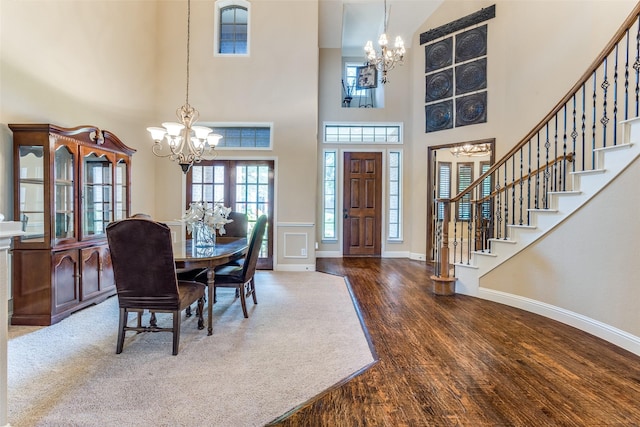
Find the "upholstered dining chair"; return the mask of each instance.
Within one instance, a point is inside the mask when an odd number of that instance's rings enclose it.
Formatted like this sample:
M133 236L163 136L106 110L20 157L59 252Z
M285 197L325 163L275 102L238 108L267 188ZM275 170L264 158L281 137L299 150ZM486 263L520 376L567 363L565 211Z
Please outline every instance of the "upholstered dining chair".
M235 211L231 211L227 218L232 220L232 222L225 224L225 233L222 237L237 237L246 238L248 229L248 219L247 214ZM207 283L206 276L207 269L199 268L194 269L178 270L178 279L183 280L196 280L205 284ZM240 258L229 263L224 265L242 265L244 258Z
M145 332L173 332L173 355L178 355L180 334L181 312L197 300L198 328L204 329L203 313L205 286L194 281L178 281L176 274L170 229L167 225L143 218L129 218L108 224L106 231L113 266L119 306L119 324L116 353L122 353L126 331ZM173 313L173 326L167 328L159 327L152 323L149 327L135 326L128 326L128 313L139 312L147 310L153 313Z
M247 237L248 225L248 219L247 214L240 212L235 211L231 211L227 218L233 221L224 225L225 233L222 237Z
M216 300L216 288L221 287L231 287L237 290L236 294L240 299L244 317L248 319L248 314L246 304L246 298L251 296L255 305L257 303L257 299L255 291L254 275L266 227L267 219L266 215L262 215L258 219L253 228L250 238L247 252L242 265L225 265L215 270L214 293L214 303Z

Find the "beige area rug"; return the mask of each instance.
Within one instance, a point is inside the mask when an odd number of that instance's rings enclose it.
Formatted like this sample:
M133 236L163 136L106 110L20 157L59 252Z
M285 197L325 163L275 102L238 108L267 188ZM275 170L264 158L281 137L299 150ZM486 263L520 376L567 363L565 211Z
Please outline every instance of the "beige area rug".
M374 362L370 347L344 279L318 272L261 272L256 275L258 306L248 300L249 318L245 319L233 289L218 289L218 301L214 307L214 333L207 337L206 330L198 330L195 316L183 321L179 355L171 356L171 333L128 334L122 355L115 355L118 317L116 297L76 313L58 324L21 335L18 327L11 327L8 349L8 399L9 421L13 427L48 426L222 426L229 427L262 426ZM170 323L170 316L159 314L159 323Z

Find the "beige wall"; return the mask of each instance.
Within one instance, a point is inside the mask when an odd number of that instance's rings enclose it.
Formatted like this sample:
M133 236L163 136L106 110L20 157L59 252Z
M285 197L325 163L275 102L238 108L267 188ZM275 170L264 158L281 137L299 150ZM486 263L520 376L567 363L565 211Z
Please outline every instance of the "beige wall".
M177 165L151 155L151 140L145 128L174 118L176 109L185 102L186 66L186 1L33 1L1 0L1 99L0 160L4 173L0 174L0 211L11 217L11 134L5 124L13 122L49 122L64 126L91 124L110 130L138 152L133 156L132 211L152 213L156 218L170 220L180 218L184 209L184 177ZM273 151L223 152L220 157L265 158L276 160L276 224L283 224L282 230L276 227L276 244L290 226L303 231L311 245L305 258L284 258L282 248L276 248L276 264L300 264L305 268L314 265L316 147L318 72L318 1L293 1L255 0L251 2L251 56L243 58L222 58L213 56L214 1L193 0L192 5L190 103L200 111L202 122L273 122L274 147Z
M314 264L313 245L320 240L318 224L321 220L320 155L324 147L318 125L325 121L404 122L404 217L404 242L384 249L391 256L397 253L423 260L426 246L427 173L427 146L495 137L498 157L535 125L580 76L636 3L630 0L593 1L447 0L415 33L404 65L392 71L385 92L384 109L341 109L341 59L339 49L318 49L318 0L252 0L251 56L244 58L213 57L213 1L193 0L190 103L200 110L202 122L272 122L274 127L274 150L231 153L242 158L267 158L276 160L276 264L307 267ZM0 211L11 217L11 136L6 124L12 122L51 122L65 126L92 124L111 130L137 151L133 160L132 211L145 211L167 220L179 218L184 208L183 177L177 165L150 155L151 142L144 128L174 118L175 110L184 102L186 13L184 1L113 1L105 0L35 1L1 0L0 89ZM489 21L488 123L429 134L424 133L424 46L419 45L418 34L496 3L496 18ZM305 259L284 256L284 232L299 242L300 233L304 234L309 255ZM321 250L341 251L340 244L321 246Z
M250 8L250 56L232 58L213 55L214 1L193 1L191 21L191 55L190 104L199 110L201 122L269 122L273 124L273 151L219 151L219 158L271 159L276 161L275 263L284 269L288 263L303 269L316 265L313 247L316 211L315 180L317 164L316 142L318 91L318 5L316 0L298 1L252 0ZM162 29L158 34L157 66L158 80L155 119L145 126L173 119L176 109L185 102L185 77L186 3L173 1L159 1L158 27ZM184 177L179 167L164 159L157 159L154 179L156 194L155 216L167 220L180 218L184 210ZM292 232L291 228L305 236L311 247L305 247L307 256L292 258L284 253L285 232ZM295 253L300 254L302 248L296 248Z
M411 53L412 111L409 120L413 133L410 181L414 183L426 183L426 171L427 147L451 143L496 137L496 159L499 159L545 116L578 79L604 47L637 3L632 0L569 0L563 1L519 0L446 0L415 34ZM487 123L425 134L424 95L424 46L419 45L419 34L496 4L496 17L488 21L488 96ZM412 253L424 253L425 247L426 221L419 220L426 217L426 192L418 185L409 195L413 201L411 217L419 219L412 224L415 238L411 243Z
M128 2L125 14L121 2L106 1L32 1L2 0L1 6L0 83L0 189L0 209L8 218L12 218L12 138L7 123L51 123L63 126L94 125L113 132L128 145L138 151L133 160L133 210L152 210L154 193L143 189L147 171L153 167L140 124L148 120L152 96L155 19L155 4L151 2Z

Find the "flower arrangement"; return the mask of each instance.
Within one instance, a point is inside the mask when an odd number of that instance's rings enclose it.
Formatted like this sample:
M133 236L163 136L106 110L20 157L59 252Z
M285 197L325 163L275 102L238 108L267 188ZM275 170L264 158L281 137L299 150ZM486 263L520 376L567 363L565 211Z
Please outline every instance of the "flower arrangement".
M231 211L231 207L226 207L221 204L216 204L210 207L206 201L190 203L190 207L182 218L186 225L188 231L193 234L195 230L202 228L207 228L214 236L216 231L222 236L226 233L224 226L233 221L227 217Z

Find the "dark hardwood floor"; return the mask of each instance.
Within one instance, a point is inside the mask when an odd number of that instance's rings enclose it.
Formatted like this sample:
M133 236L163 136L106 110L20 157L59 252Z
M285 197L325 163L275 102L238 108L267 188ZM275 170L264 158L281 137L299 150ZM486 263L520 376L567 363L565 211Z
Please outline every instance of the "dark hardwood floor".
M275 421L272 425L285 426L636 426L640 425L640 357L579 330L528 312L491 302L462 295L436 296L429 292L431 268L422 262L399 259L347 258L343 259L318 259L318 271L347 276L379 360L367 370L340 385L328 390L293 413Z

